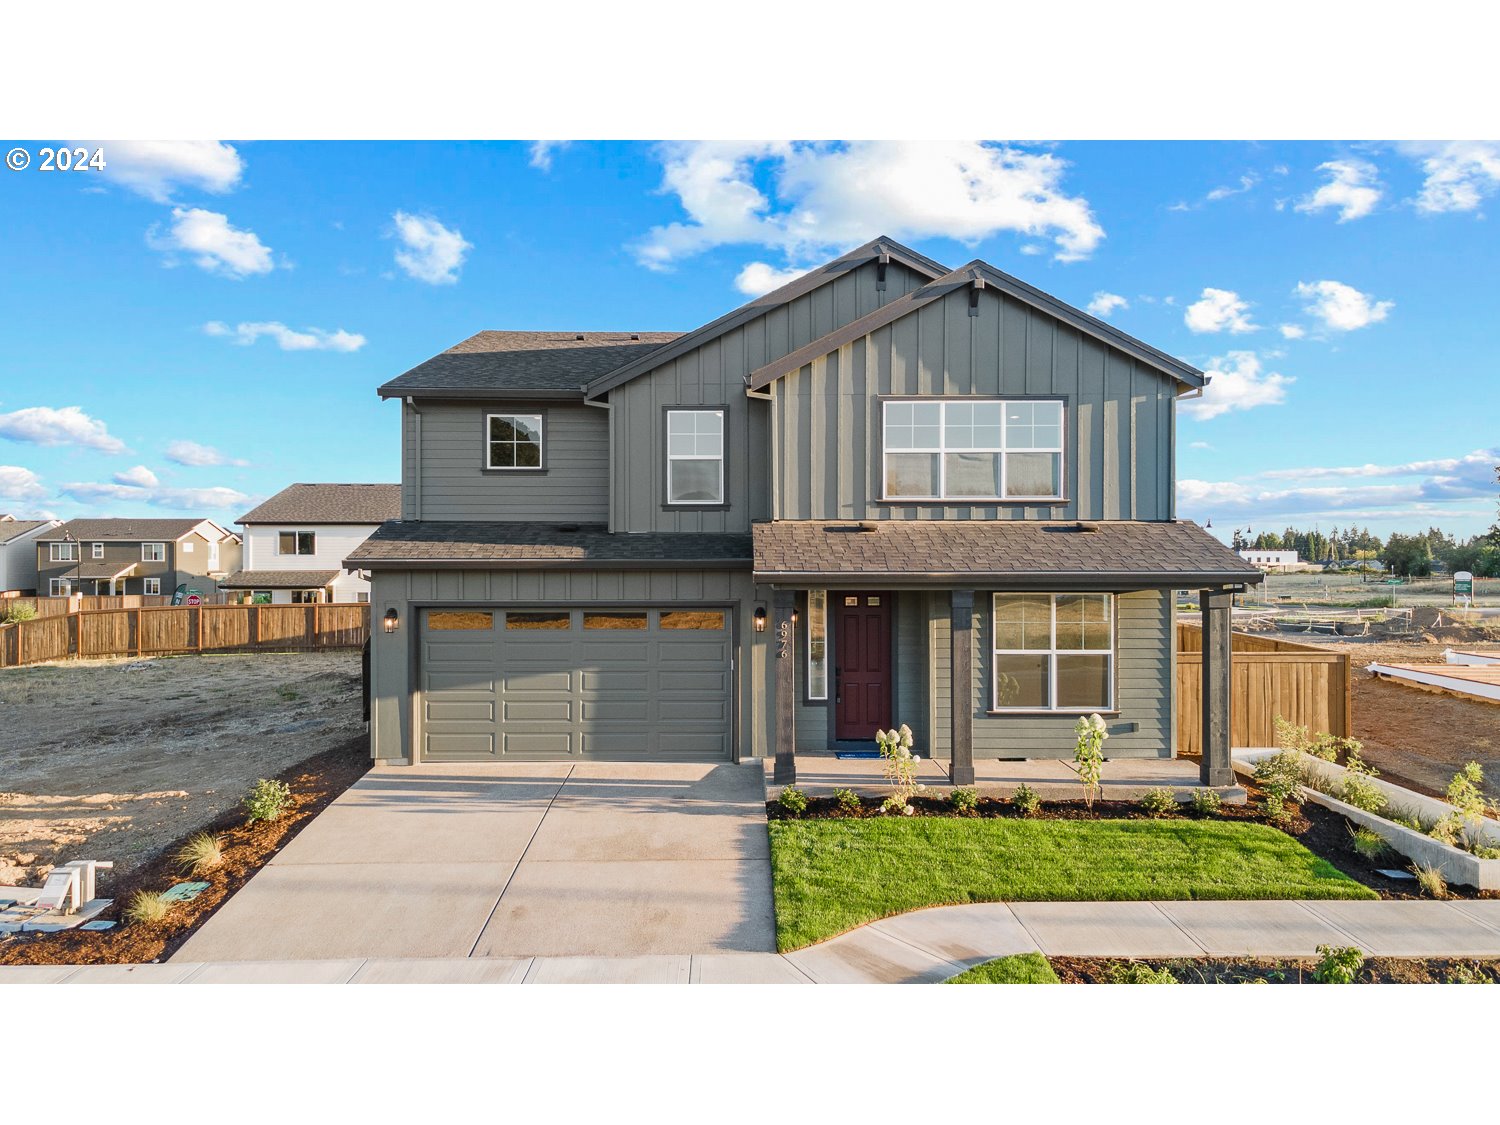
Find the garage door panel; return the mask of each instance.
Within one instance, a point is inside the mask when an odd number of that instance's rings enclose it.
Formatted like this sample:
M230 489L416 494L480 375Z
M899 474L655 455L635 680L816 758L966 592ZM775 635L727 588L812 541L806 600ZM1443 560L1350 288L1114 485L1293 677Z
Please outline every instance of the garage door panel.
M530 669L504 671L503 687L507 694L520 692L531 693L540 693L544 692L565 694L571 696L574 690L575 674L572 670L560 670L550 671Z
M661 701L658 707L660 721L664 723L691 722L714 724L724 721L727 717L728 706L719 701L711 699L700 700Z
M597 695L623 695L644 696L650 688L649 675L645 670L604 670L585 668L580 672L582 693L586 696Z
M495 718L495 707L492 701L464 701L447 697L441 697L437 699L428 699L426 707L426 716L429 722L465 721L491 723Z
M466 693L471 697L481 695L494 696L493 668L466 670L444 670L436 669L429 671L426 677L425 689L429 692L458 693Z
M729 685L727 672L702 670L676 672L664 670L659 677L660 690L663 698L679 698L690 695L713 694L727 694Z
M464 733L449 731L440 735L428 734L423 757L430 760L472 760L480 758L490 758L495 756L495 737L494 733Z
M586 699L582 701L582 717L585 723L631 722L646 723L651 719L649 702L643 699L622 699Z
M662 662L671 665L691 666L702 663L721 663L727 661L728 645L722 642L714 643L699 642L691 640L681 641L669 631L663 633L660 645Z
M504 702L502 715L505 723L524 723L532 721L555 722L571 722L575 713L574 701L570 698L558 700L514 700L508 699Z
M517 730L505 728L503 736L504 751L506 756L567 757L572 756L572 737L570 733Z
M700 732L681 732L665 731L660 734L657 741L657 750L660 755L682 758L703 757L706 752L710 754L717 753L727 757L729 753L728 736L721 731L704 730Z
M491 643L474 643L461 641L451 642L436 642L430 638L423 645L424 659L434 666L458 664L462 665L475 664L492 665L496 647Z

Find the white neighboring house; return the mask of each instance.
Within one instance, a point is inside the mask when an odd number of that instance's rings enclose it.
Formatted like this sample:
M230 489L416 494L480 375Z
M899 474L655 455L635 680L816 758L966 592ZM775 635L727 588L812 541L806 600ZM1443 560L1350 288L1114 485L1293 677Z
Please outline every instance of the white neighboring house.
M6 596L36 594L38 584L37 553L34 543L35 539L61 524L60 520L53 519L37 520L22 520L8 514L0 514L0 597Z
M1288 569L1299 565L1298 552L1293 550L1246 549L1238 552L1241 558L1263 569Z
M220 584L227 592L240 594L245 601L278 604L317 602L369 602L369 581L363 572L345 570L343 560L385 521L400 518L400 484L300 483L287 487L235 521L245 529L241 568Z

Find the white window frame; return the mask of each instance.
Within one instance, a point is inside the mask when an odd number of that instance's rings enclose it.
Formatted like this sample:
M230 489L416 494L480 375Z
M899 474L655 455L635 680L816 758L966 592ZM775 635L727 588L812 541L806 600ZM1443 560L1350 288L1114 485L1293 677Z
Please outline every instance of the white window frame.
M317 534L314 530L300 529L280 529L277 533L277 549L276 553L278 557L314 557L317 552ZM311 551L304 553L297 550L298 538L303 535L311 537ZM293 536L293 550L285 553L281 548L281 538L284 534Z
M546 467L546 417L544 413L498 412L486 414L484 435L485 451L485 466L488 471L509 472L537 472L544 471ZM492 421L497 418L535 420L538 437L538 464L534 466L506 465L497 465L493 463Z
M167 546L165 542L141 542L141 561L146 562L163 562L166 558ZM151 548L160 548L160 556L151 553Z
M828 644L828 590L808 590L807 601L807 627L805 631L807 637L805 675L806 698L810 701L828 701L828 684L829 653ZM821 692L815 692L813 686L813 655L814 631L821 624L823 651L823 680ZM821 622L814 610L814 595L821 595Z
M145 577L143 580L143 588L142 593L146 596L160 596L161 592L161 581L159 577Z
M105 546L102 542L95 542L91 544L91 558L95 560L99 560L104 558Z
M66 597L71 595L72 589L72 580L65 577L51 577L49 581L49 597Z
M1065 591L1050 593L1025 591L1050 598L1050 647L1046 649L999 649L997 619L999 601L1006 593L996 592L991 595L990 625L991 669L990 713L1028 713L1051 712L1066 714L1112 713L1116 711L1118 642L1118 596L1112 593L1102 594L1096 591ZM1057 649L1057 601L1059 596L1102 596L1107 600L1110 643L1109 649ZM1057 659L1059 655L1107 656L1107 682L1109 697L1105 704L1074 707L1060 707L1057 703ZM999 704L999 657L1004 655L1046 656L1048 667L1048 701L1046 706L1024 705L1005 707Z
M726 411L721 407L685 407L666 410L665 429L666 471L664 481L665 503L670 506L687 508L700 507L720 507L726 504L725 471L727 440ZM671 449L671 419L675 414L708 414L718 416L720 449L717 457L698 454L672 454ZM717 499L708 501L698 500L672 500L672 469L674 462L711 461L716 463L718 468Z
M1038 502L1058 503L1065 500L1063 486L1066 479L1066 441L1067 399L1057 397L999 398L995 397L929 398L901 396L881 400L881 432L882 436L880 492L882 501L892 503L921 503L938 502L962 505L976 503L1028 504ZM1010 446L1005 415L1006 407L1017 403L1040 403L1057 404L1060 412L1059 440L1056 447L1026 446ZM1000 443L998 447L947 446L946 414L949 405L992 405L1000 406ZM1000 486L998 495L948 495L946 456L950 453L991 453L1000 457ZM934 447L892 449L888 441L890 404L935 404L939 406L938 429L939 444ZM1058 492L1050 495L1007 495L1009 454L1038 453L1056 454L1059 459ZM892 454L935 454L938 458L938 492L934 495L894 495L888 492L888 457Z
M49 544L50 549L49 556L51 562L79 562L79 552L80 546L77 542L57 541Z

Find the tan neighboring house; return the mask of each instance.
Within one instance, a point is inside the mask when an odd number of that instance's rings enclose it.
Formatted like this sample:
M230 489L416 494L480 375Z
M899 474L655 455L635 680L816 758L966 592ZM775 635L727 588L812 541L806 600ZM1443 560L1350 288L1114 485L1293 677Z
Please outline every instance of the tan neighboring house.
M34 595L37 590L37 556L35 540L52 528L60 525L61 521L55 519L35 520L18 519L12 515L0 513L0 597Z
M88 595L171 595L180 584L207 595L215 593L219 582L240 566L240 538L210 520L190 518L168 519L101 518L71 520L35 538L38 596L64 597L76 592Z
M370 585L366 571L346 568L344 560L384 522L401 518L401 484L338 483L298 483L289 486L235 521L245 529L242 568L235 571L221 584L227 592L245 602L275 604L322 602L368 602Z

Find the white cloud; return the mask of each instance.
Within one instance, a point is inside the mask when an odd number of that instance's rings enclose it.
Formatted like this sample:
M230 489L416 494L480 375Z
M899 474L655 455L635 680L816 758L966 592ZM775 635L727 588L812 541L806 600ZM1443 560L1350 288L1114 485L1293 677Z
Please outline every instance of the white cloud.
M760 296L784 285L806 273L805 269L795 266L783 269L779 269L766 263L756 261L748 263L737 275L734 282L737 291L750 296Z
M545 172L551 172L553 155L568 148L572 142L564 140L538 140L531 143L529 161L530 166Z
M1371 463L1355 466L1308 467L1267 471L1259 475L1269 479L1299 480L1341 478L1360 478L1364 479L1420 476L1429 478L1429 499L1442 492L1447 498L1492 495L1495 489L1495 470L1500 461L1500 449L1481 449L1462 456L1383 465Z
M1257 331L1259 326L1252 323L1248 314L1249 304L1233 291L1207 287L1202 290L1200 299L1187 307L1184 314L1184 323L1194 333L1209 333L1225 331L1235 334Z
M1204 198L1208 201L1219 201L1226 198L1249 191L1258 181L1258 177L1252 174L1247 174L1240 177L1237 187L1221 186L1210 190Z
M206 271L237 279L270 272L274 267L271 250L263 244L254 232L237 228L230 224L226 215L198 208L175 207L172 212L173 221L166 233L159 233L159 225L154 224L147 233L148 245L168 255L166 265L176 265L175 255L179 253L190 255L198 266Z
M1500 141L1460 141L1438 144L1414 144L1402 146L1408 154L1421 156L1425 180L1415 203L1417 210L1426 213L1438 213L1476 210L1484 199L1500 188Z
M635 248L639 260L651 269L668 269L677 261L725 245L754 245L782 251L790 264L808 263L830 250L852 247L883 233L896 238L946 237L971 244L1005 231L1051 240L1056 260L1071 261L1089 256L1105 235L1085 198L1066 194L1061 185L1068 163L1052 153L977 142L860 142L838 144L795 142L680 142L662 146L663 191L676 196L689 219L653 228Z
M249 462L228 457L216 448L188 440L177 440L169 444L164 452L167 459L179 464L192 467L227 465L244 466Z
M1129 308L1129 303L1125 297L1104 291L1097 291L1087 306L1087 311L1096 317L1107 318L1116 310Z
M1327 329L1335 331L1352 331L1384 320L1394 305L1394 301L1373 301L1370 296L1346 284L1330 280L1298 283L1294 293L1306 301L1306 313L1320 320Z
M1206 372L1210 380L1201 398L1183 400L1182 409L1197 420L1208 420L1233 411L1251 409L1259 406L1278 405L1284 402L1287 389L1296 379L1274 372L1263 372L1260 358L1252 351L1230 351L1227 356L1214 359Z
M0 415L0 436L11 440L46 446L75 445L110 454L125 452L125 443L108 433L106 424L85 414L77 405L62 408L31 407Z
M1203 441L1194 441L1189 443L1189 447L1193 449L1211 450L1214 448L1209 442Z
M137 503L174 510L189 511L235 507L247 504L251 499L247 494L231 488L219 486L196 488L152 488L115 483L73 482L62 486L60 491L71 498L88 503L102 501Z
M102 147L105 160L104 176L158 203L168 203L178 187L191 187L220 195L237 187L244 170L244 162L233 146L214 140L184 141L105 141L73 142L91 151Z
M12 500L32 500L39 499L47 495L48 490L41 485L39 476L31 470L20 466L0 465L0 498Z
M472 245L464 239L460 231L448 228L431 216L419 216L398 211L393 214L396 235L405 248L395 251L395 261L411 278L431 284L452 284L457 282L459 272Z
M1338 222L1342 223L1362 218L1372 212L1383 195L1378 179L1378 169L1370 162L1358 159L1346 159L1327 162L1319 165L1318 171L1325 173L1329 179L1315 191L1298 201L1294 209L1300 212L1313 213L1327 209L1337 209L1339 213Z
M302 331L296 331L279 322L241 322L232 328L223 322L215 321L203 325L207 334L218 337L233 337L235 343L242 346L253 345L261 336L270 336L282 350L327 350L345 352L353 352L364 346L367 341L363 335L350 333L342 329L331 332L323 329L309 327Z
M1305 327L1292 323L1284 323L1278 326L1281 335L1286 339L1300 339L1304 337L1306 333Z
M150 469L143 465L138 465L130 469L113 474L114 483L130 486L152 488L159 485L159 480Z

